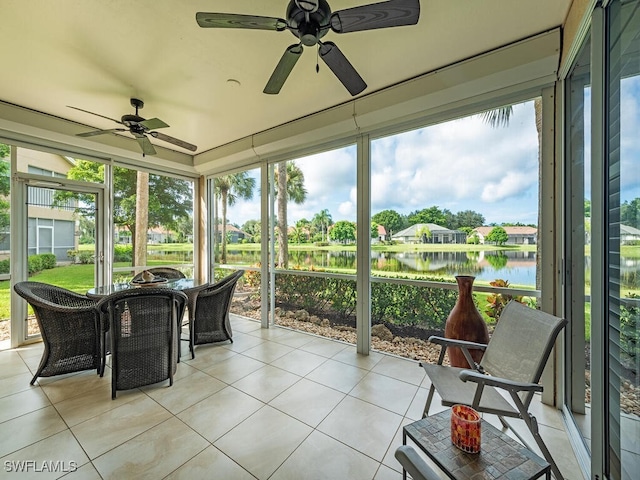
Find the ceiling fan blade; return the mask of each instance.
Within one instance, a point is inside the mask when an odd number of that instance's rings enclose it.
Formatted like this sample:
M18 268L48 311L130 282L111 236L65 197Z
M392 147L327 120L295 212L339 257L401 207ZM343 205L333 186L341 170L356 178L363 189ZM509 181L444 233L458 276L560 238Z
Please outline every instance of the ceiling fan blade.
M142 150L144 155L155 155L156 151L155 149L147 137L143 134L132 132L134 136L139 144Z
M332 30L338 33L344 33L382 28L410 25L414 25L418 22L420 14L420 5L419 0L389 0L387 1L346 9L334 12L331 16L330 23Z
M196 20L200 27L205 28L235 28L250 29L269 30L282 31L286 29L288 25L286 20L280 18L246 15L238 14L218 13L196 12Z
M281 58L267 83L263 92L267 94L278 94L293 68L303 52L303 46L300 44L296 44L288 47Z
M333 42L325 42L320 45L319 52L320 56L327 65L346 88L353 97L361 92L368 86L362 78L340 50Z
M77 107L69 106L67 107L70 108L87 113L104 118L110 120L119 124L122 124L122 122L118 120L99 114L89 111Z
M170 126L163 121L157 118L153 118L151 119L147 119L138 123L138 124L150 130L152 129L165 128Z
M155 138L168 142L191 151L196 151L198 146L189 143L164 134L162 133L153 131L148 133Z
M127 131L127 129L121 128L113 128L115 129L97 130L78 134L75 136L84 137L89 137L103 134L120 132L125 131Z

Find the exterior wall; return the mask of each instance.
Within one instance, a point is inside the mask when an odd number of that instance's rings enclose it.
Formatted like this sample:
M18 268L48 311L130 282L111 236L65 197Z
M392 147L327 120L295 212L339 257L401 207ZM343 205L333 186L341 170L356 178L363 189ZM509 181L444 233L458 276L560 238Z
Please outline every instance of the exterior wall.
M28 224L28 255L54 253L58 261L70 261L67 252L78 248L78 238L75 234L76 230L76 221L73 210L75 203L71 201L68 209L48 207L53 201L55 190L50 188L28 186L29 213ZM41 174L40 170L56 173L64 177L73 164L64 156L23 148L17 148L17 163L18 171ZM10 241L8 235L6 241Z

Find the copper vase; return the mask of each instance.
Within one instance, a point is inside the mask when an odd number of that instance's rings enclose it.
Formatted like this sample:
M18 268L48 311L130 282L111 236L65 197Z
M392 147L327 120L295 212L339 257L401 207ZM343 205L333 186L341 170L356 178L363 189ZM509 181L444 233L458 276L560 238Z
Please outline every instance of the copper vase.
M472 288L475 277L471 276L455 276L458 286L458 298L446 321L445 328L445 337L451 339L455 339L487 344L489 340L487 325L475 305L472 294ZM461 349L449 347L447 350L451 366L463 368L472 368L468 363ZM478 364L483 356L483 351L478 349L471 349L470 352L473 359Z

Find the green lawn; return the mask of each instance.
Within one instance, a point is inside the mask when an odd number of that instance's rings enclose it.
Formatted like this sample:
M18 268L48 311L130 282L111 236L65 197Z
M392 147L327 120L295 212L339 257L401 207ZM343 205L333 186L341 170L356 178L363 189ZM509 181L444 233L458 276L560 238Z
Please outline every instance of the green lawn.
M54 284L78 293L85 294L89 289L94 287L94 264L73 264L45 270L33 275L29 277L29 281L36 281L46 283ZM10 281L0 281L0 321L10 318ZM120 279L124 280L131 279L132 275L125 276L122 271L114 274L114 279ZM148 261L149 266L163 265L167 262L152 261ZM116 263L114 267L126 267L130 264L124 263Z

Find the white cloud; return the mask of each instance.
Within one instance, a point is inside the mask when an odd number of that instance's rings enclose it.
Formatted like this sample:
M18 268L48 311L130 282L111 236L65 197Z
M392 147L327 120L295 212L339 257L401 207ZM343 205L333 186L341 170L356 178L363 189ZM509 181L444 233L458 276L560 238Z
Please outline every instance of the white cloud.
M404 214L433 206L456 212L469 209L483 214L488 222L519 221L531 224L537 220L538 149L533 102L515 106L508 127L492 128L476 115L372 141L371 198L373 214L385 209L393 209ZM348 147L294 160L304 173L307 199L303 205L289 204L288 219L291 225L301 218L311 219L323 209L328 209L334 220L356 220L356 146ZM238 215L252 214L259 219L259 208L238 210ZM259 206L258 196L252 202Z

